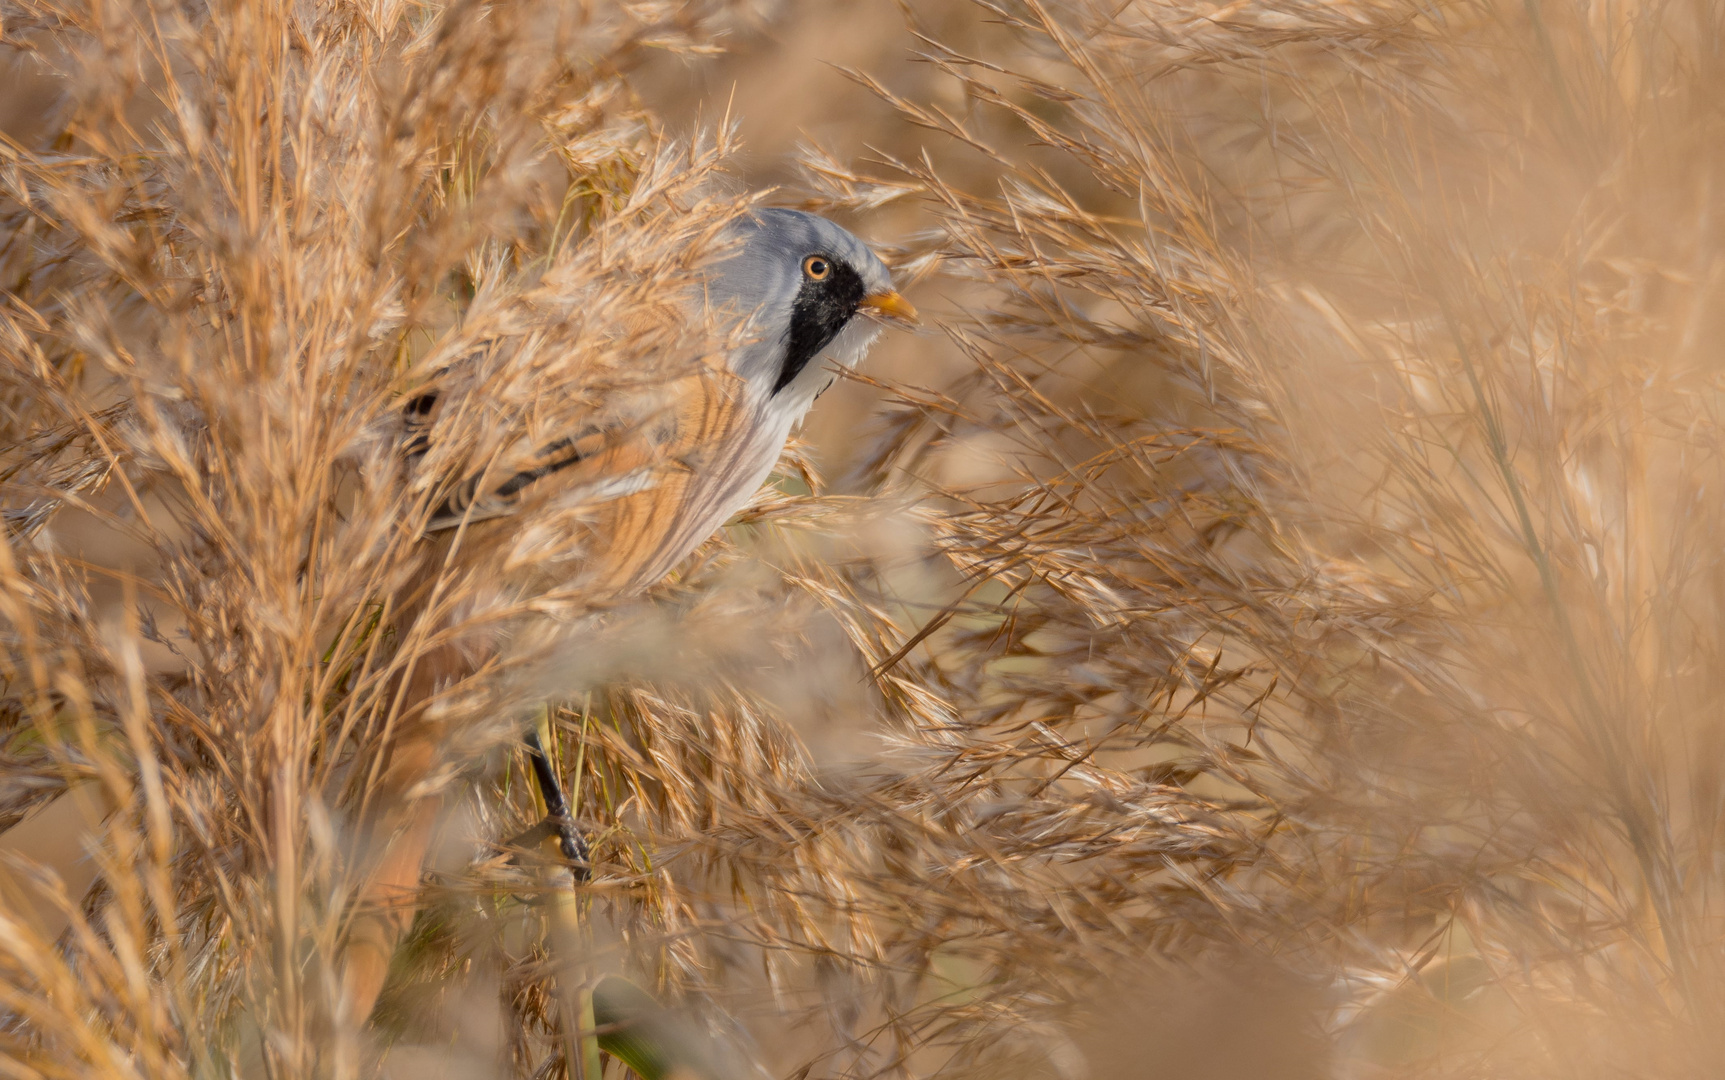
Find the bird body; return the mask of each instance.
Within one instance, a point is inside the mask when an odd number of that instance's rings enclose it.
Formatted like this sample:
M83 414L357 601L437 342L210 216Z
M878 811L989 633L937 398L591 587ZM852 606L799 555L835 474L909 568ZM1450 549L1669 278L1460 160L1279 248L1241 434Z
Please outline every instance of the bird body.
M722 358L661 383L615 392L603 403L553 437L522 438L482 469L456 483L432 512L426 530L437 547L459 542L467 564L507 572L529 563L545 543L579 533L578 558L561 560L562 580L534 582L535 590L600 605L629 597L659 581L742 506L770 475L789 437L821 391L836 378L835 366L854 366L879 334L879 320L915 316L893 289L889 270L855 235L822 218L798 211L763 208L732 226L732 250L708 273L698 300L720 323L733 323L738 345ZM425 460L450 396L423 392L404 410L404 442L411 468Z
M830 221L799 211L761 208L734 222L725 253L706 273L693 303L729 332L730 349L669 378L615 389L598 401L542 403L556 422L531 424L478 469L446 483L435 471L439 434L449 411L473 407L457 377L413 397L403 412L402 450L410 481L442 496L424 519L425 571L398 610L397 624L445 623L458 617L428 602L439 579L454 572L510 581L509 589L545 607L599 610L649 589L739 510L770 475L790 435L837 372L862 360L884 320L914 321L915 312L893 289L889 270L858 238ZM380 777L371 831L378 862L350 929L344 982L349 1015L359 1019L371 1011L395 946L408 924L437 805L422 794L445 740L431 708L442 689L483 664L486 646L446 642L429 651L408 677L388 763ZM564 822L566 855L573 823Z

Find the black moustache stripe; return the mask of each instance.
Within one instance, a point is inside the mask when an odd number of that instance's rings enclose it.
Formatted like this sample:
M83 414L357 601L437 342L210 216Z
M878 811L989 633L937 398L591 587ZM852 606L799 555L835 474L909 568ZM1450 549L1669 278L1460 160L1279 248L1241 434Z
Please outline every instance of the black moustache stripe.
M781 369L773 389L774 395L791 383L823 349L827 347L856 313L865 294L865 287L859 274L846 262L832 257L830 275L822 280L805 279L794 302L790 323L785 340L785 353Z

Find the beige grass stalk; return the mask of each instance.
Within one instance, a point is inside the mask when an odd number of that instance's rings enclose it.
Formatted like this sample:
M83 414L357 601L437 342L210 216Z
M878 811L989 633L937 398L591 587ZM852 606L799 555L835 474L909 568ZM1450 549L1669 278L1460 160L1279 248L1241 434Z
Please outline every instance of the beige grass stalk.
M930 444L903 443L899 457L933 473L944 449L999 436L1011 464L948 525L960 565L1011 586L1013 614L987 637L989 656L1022 655L1030 678L981 679L1002 718L1040 718L1090 764L1122 759L1146 775L1260 804L1262 856L1214 858L1203 904L1169 912L1169 933L1193 932L1206 917L1289 956L1305 941L1382 989L1337 1014L1335 1052L1442 1072L1491 1061L1566 1073L1655 1058L1678 1071L1717 1052L1707 1022L1719 994L1710 845L1718 812L1714 723L1693 711L1695 688L1712 683L1714 604L1702 601L1716 514L1702 497L1720 458L1699 353L1712 330L1710 159L1716 68L1701 58L1716 12L1641 8L1608 16L1566 5L1465 5L1435 13L1392 5L1234 6L1217 15L1163 5L1057 7L994 9L1026 36L1029 59L1007 64L932 43L928 55L982 108L963 116L898 98L903 115L1012 169L996 190L969 183L962 168L902 158L890 189L919 180L942 218L948 264L1002 290L962 339L979 359L971 390L906 402L935 420ZM1182 654L1189 689L1141 667L1162 649ZM870 185L817 164L837 199L866 199ZM982 670L958 658L962 638L931 650L943 672ZM1202 716L1185 753L1154 749ZM1050 671L1103 671L1086 691ZM1011 148L1020 132L1050 150L1035 156ZM1623 1023L1575 1027L1595 1009Z
M356 1059L338 1033L365 1019L407 916L443 784L513 728L537 690L514 674L535 654L532 635L501 638L546 607L531 584L568 551L542 544L509 571L426 551L415 525L443 495L436 478L465 476L530 423L555 424L544 401L575 411L621 379L640 385L713 347L657 318L730 210L710 179L726 148L677 146L632 112L614 71L648 40L675 49L707 16L684 10L667 23L629 10L484 5L297 8L264 2L234 4L207 18L149 6L6 9L7 37L65 80L55 144L3 147L8 305L4 312L9 606L7 695L40 748L24 755L45 776L98 772L122 809L136 797L125 774L137 771L149 792L150 864L167 891L134 892L123 819L68 841L103 848L104 893L138 920L112 946L75 914L76 894L58 901L78 932L69 959L15 938L20 1061L95 1060L105 1053L73 1020L87 1000L47 989L111 955L135 983L120 1012L160 974L143 957L156 933L181 941L208 1015L152 1016L139 1040L166 1039L162 1024L257 1031L253 1052L290 1073L352 1070ZM472 401L440 429L436 465L410 489L399 446L401 396L453 365L473 383ZM23 1008L35 993L68 1011Z
M678 993L777 1076L1129 1076L1149 1062L1185 1076L1694 1076L1717 1058L1720 775L1718 298L1716 7L1489 3L918 5L916 79L882 60L870 76L902 118L809 158L811 203L902 218L903 266L951 294L944 338L928 338L880 389L887 413L826 491L810 467L683 570L581 707L556 713L601 874L583 900L593 965ZM84 568L100 555L137 571L150 727L175 840L163 895L112 872L60 946L16 932L1 943L7 1066L21 1075L178 1070L200 1051L312 1072L348 917L367 873L342 857L394 732L404 665L434 648L376 607L419 570L399 522L430 495L394 485L378 436L439 350L525 338L543 265L613 282L622 238L677 237L703 168L656 171L651 125L614 75L662 33L607 7L572 55L530 6L319 10L313 20L260 4L220 28L8 7L5 33L89 77L43 144L6 150L6 457L9 814L73 779L95 784L121 807L101 838L107 856L157 870L129 707L119 588ZM467 850L436 860L375 1016L400 1049L477 1045L522 1077L561 1068L553 969L532 870ZM442 773L453 833L507 838L533 820L518 769ZM452 763L513 728L516 684L487 668L446 699ZM739 78L782 78L784 52L730 22ZM76 552L81 520L138 534L134 549ZM818 757L824 731L862 732L863 755ZM291 856L304 889L272 876Z

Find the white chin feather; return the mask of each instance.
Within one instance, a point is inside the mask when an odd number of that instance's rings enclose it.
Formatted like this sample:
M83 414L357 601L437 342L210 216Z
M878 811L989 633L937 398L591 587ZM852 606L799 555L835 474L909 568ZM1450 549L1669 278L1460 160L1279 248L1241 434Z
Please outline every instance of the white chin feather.
M793 430L800 426L816 398L836 377L835 367L852 368L862 360L880 333L881 327L872 320L858 316L852 318L838 335L795 379L773 398L768 408L783 415L788 413Z

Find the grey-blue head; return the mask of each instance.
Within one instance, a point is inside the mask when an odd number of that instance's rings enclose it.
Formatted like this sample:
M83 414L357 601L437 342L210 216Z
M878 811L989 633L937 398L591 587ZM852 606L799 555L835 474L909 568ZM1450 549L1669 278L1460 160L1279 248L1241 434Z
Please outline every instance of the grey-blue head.
M821 359L848 366L860 360L878 332L879 318L913 321L916 313L893 289L890 271L862 241L835 223L805 211L761 208L739 219L732 231L738 248L716 267L707 287L710 301L745 317L753 315L760 337L732 356L733 369L776 405L800 414L833 376Z

